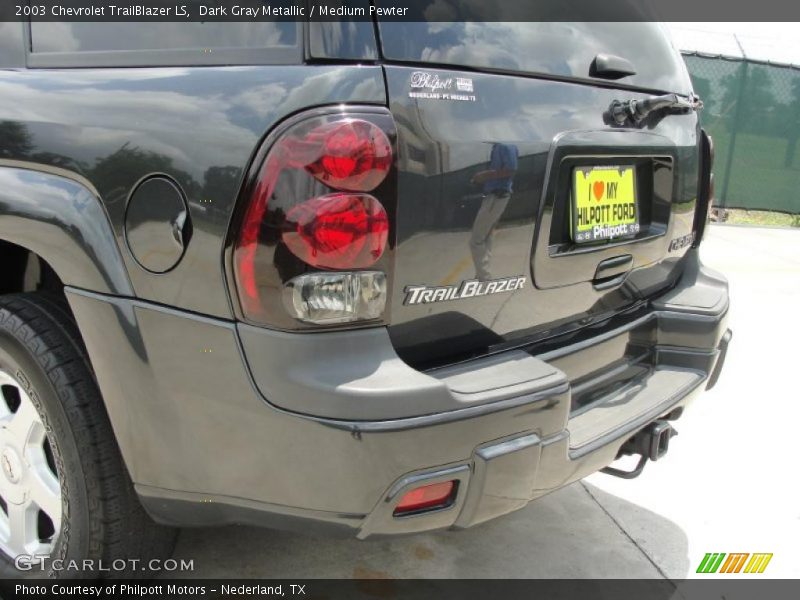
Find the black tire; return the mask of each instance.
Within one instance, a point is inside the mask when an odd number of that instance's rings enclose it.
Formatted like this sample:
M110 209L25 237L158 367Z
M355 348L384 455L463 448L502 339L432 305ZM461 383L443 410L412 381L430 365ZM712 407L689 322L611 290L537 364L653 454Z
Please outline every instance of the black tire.
M0 551L0 577L48 576L53 577L140 577L148 574L144 569L150 560L168 558L174 546L177 530L155 524L141 507L120 453L97 385L77 328L66 306L56 298L36 293L0 296L0 369L13 376L28 393L43 422L61 489L62 517L60 532L55 539L51 559L62 559L53 567L53 560L21 572L5 552ZM85 560L93 561L94 571L82 572L67 568L72 564L83 565ZM100 564L111 571L96 571Z

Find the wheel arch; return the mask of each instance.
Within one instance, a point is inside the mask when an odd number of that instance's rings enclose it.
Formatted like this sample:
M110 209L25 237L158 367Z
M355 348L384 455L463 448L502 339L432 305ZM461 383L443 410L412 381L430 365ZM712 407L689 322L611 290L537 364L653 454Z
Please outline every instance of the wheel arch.
M19 278L20 260L29 261L29 257L22 258L20 248L37 257L54 272L61 284L96 292L124 296L133 296L133 289L110 221L98 194L87 180L62 169L45 168L15 161L1 161L0 166L0 254L11 257L10 266L17 270L12 274ZM9 287L8 278L12 273L4 266L0 271L4 287ZM5 291L24 291L20 288Z

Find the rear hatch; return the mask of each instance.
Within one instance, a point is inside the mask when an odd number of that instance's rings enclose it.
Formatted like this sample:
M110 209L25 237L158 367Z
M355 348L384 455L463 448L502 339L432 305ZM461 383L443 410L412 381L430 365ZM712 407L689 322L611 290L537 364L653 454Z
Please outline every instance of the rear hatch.
M379 26L391 110L397 124L399 161L396 265L390 313L390 335L401 358L422 369L524 344L597 323L635 308L676 282L691 235L698 187L698 129L696 113L660 114L640 125L613 126L605 115L612 103L667 93L688 94L692 88L681 59L658 24L639 23L428 23L380 22ZM579 241L582 237L606 236L622 224L627 233L617 238Z

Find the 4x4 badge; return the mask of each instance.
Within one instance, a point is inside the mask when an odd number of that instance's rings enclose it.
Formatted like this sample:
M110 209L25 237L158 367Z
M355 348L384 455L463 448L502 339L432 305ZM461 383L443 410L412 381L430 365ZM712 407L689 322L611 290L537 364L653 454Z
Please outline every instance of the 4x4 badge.
M682 236L675 238L671 240L668 248L668 252L674 252L682 249L692 244L695 240L695 234L693 231L692 233Z

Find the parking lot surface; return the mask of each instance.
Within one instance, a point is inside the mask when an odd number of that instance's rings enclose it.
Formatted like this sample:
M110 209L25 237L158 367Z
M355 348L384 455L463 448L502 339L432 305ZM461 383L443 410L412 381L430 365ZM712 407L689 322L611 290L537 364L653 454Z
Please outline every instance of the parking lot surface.
M734 332L724 372L715 388L701 396L675 425L680 435L673 440L669 454L656 464L649 464L640 478L628 482L599 473L530 504L526 509L466 531L449 531L374 541L332 539L243 527L182 530L175 557L194 560L194 577L325 578L690 578L706 552L766 552L775 554L764 574L754 577L796 577L800 572L800 496L797 430L800 419L800 350L800 230L712 226L701 249L704 261L729 277L731 288L730 325Z

